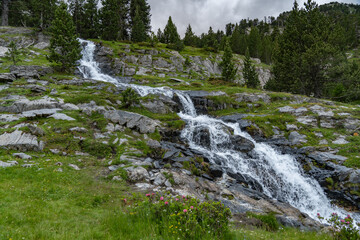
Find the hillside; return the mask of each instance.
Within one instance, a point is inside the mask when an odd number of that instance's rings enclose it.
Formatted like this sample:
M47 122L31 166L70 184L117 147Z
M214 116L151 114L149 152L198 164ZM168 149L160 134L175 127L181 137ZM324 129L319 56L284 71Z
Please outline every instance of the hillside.
M133 216L132 206L140 205L147 193L156 193L162 196L192 196L202 201L211 200L220 201L233 212L233 222L231 232L233 239L243 238L250 239L298 239L299 233L308 239L331 239L330 235L321 233L322 225L311 216L300 211L281 198L277 200L265 194L264 186L256 176L238 173L221 162L217 162L197 149L192 148L182 134L188 123L177 112L185 111L179 91L170 97L160 93L135 97L128 107L123 97L126 89L106 82L83 78L78 70L78 75L56 73L45 57L49 45L47 36L34 34L30 29L16 28L0 28L0 43L1 70L0 79L0 200L0 239L171 239L171 235L159 235L155 224ZM255 144L243 136L238 136L231 124L238 123L241 130L252 137L259 144L265 143L281 154L292 155L304 176L317 180L329 199L336 205L356 214L360 207L360 105L340 103L296 95L241 88L238 84L218 80L221 55L194 48L187 47L179 53L165 48L162 44L155 46L96 40L95 58L102 72L118 77L118 81L143 86L159 87L184 91L194 104L198 114L208 115L223 121L218 127L225 133L237 152L246 159L257 159L254 152ZM17 39L24 51L19 66L12 66L4 55L10 39ZM211 130L196 129L193 140L206 149L212 148ZM257 218L257 214L264 214L287 228L274 233L265 231L260 227L267 228L268 221ZM269 67L254 59L263 84L269 79ZM242 56L235 55L237 69L242 70ZM261 174L270 178L273 172ZM242 82L241 70L237 80ZM213 239L210 233L204 239ZM284 181L279 177L275 182ZM308 231L303 233L295 228Z

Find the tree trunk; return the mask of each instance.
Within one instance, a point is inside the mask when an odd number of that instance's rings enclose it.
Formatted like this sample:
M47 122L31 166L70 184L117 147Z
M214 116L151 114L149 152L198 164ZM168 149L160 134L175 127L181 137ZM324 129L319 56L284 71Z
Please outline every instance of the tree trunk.
M10 0L2 0L3 4L2 2L2 13L1 17L2 23L1 21L1 26L8 26L8 18L9 8L8 3L9 5Z

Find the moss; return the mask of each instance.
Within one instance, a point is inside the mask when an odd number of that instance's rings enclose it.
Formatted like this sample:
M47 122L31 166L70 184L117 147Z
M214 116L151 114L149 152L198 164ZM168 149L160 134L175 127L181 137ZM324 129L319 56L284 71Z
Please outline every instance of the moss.
M279 230L280 226L280 225L277 220L274 213L272 213L264 215L259 215L252 213L247 213L248 216L251 217L258 219L264 224L263 227L268 231L275 231Z

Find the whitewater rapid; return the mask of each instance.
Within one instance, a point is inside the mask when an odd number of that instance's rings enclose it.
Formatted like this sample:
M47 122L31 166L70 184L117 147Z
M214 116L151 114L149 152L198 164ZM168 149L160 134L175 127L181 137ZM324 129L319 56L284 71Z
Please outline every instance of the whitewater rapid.
M257 143L248 133L241 131L239 124L227 123L220 120L203 115L197 115L196 110L190 96L184 92L165 87L154 88L140 85L122 83L117 79L103 73L101 71L98 64L94 58L94 54L96 46L93 42L79 39L83 47L82 54L82 58L79 63L79 70L85 78L112 83L119 87L126 88L130 87L136 90L142 97L151 94L162 94L171 98L176 94L182 103L183 111L178 114L187 123L181 134L182 138L185 138L191 148L199 151L213 163L221 164L221 167L230 169L234 172L249 176L256 180L262 186L264 194L270 197L290 204L305 213L306 213L316 220L318 212L321 216L327 216L335 212L344 217L349 213L344 210L332 205L330 201L317 181L304 175L301 167L294 157L290 155L285 155L280 153L270 146L264 143ZM238 135L251 141L255 146L251 153L252 157L246 156L242 153L231 149L228 145L222 143L230 143L229 135L226 129L232 129L234 135ZM207 129L210 135L210 149L200 145L198 137L195 132L200 129ZM360 216L351 214L356 222L360 222Z

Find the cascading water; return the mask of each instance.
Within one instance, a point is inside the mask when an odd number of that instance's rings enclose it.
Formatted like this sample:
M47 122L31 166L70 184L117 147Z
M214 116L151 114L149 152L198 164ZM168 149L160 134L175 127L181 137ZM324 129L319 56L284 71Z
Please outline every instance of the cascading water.
M250 176L260 184L265 194L271 197L288 203L316 219L317 212L323 216L327 216L335 211L341 216L346 216L348 213L344 210L332 205L317 181L308 177L304 176L300 166L292 156L281 154L270 146L264 143L257 143L247 132L242 132L238 124L231 124L204 115L198 116L192 101L188 95L181 91L175 90L165 87L155 88L144 86L123 83L112 77L101 72L94 58L95 44L89 41L80 40L83 47L82 53L83 57L80 62L79 71L83 74L84 78L88 78L111 83L121 87L130 87L136 90L142 97L151 94L162 94L172 98L175 93L179 98L183 107L183 111L178 114L187 124L181 135L189 144L191 148L200 151L214 163L221 164L222 167L230 169L245 176ZM252 157L246 156L242 153L232 149L229 134L229 129L233 131L234 135L238 135L251 141L255 146L251 153ZM210 136L210 147L203 147L199 142L198 136L195 133L200 129L207 129ZM360 222L360 215L353 215L355 222Z

